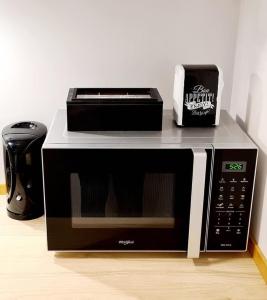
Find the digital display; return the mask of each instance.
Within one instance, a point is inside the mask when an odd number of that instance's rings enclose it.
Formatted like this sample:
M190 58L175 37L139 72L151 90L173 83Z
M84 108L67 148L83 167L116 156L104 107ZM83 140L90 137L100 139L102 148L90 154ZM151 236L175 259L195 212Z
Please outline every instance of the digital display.
M235 163L229 163L225 165L225 167L227 170L231 170L242 171L244 166L242 163L237 163L233 162Z
M246 166L247 162L243 161L224 161L222 165L222 172L245 172L246 170Z

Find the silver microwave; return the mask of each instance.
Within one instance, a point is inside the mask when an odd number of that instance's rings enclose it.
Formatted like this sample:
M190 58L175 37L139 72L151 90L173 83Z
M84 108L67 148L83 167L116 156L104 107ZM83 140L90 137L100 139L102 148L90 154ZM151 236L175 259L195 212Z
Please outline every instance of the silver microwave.
M217 251L246 251L248 239L257 156L257 147L224 110L221 114L221 126L214 128L178 128L173 121L172 111L164 110L162 131L127 131L71 132L67 131L66 110L58 110L42 148L43 173L48 250L59 251L185 251L188 257L198 257L200 252Z

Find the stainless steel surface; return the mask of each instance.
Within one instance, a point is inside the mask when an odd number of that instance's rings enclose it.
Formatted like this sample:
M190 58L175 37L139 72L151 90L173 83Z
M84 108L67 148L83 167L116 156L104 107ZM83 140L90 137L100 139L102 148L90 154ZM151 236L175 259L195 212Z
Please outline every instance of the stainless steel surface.
M205 180L206 174L206 167L207 155L205 149L194 149L193 152L194 159L193 162L193 168L192 187L191 198L190 215L189 226L188 247L187 258L198 258L200 253L200 246L202 223L203 208L204 198Z
M214 165L215 151L212 151L211 164L210 170L210 174L206 176L209 176L209 187L208 198L207 213L206 224L205 229L206 227L205 234L205 244L204 248L206 252L208 240L209 223L210 219L210 212L212 199L211 194L212 196L213 177L214 169Z
M229 115L226 111L221 111L221 117L220 126L207 128L181 128L177 127L173 120L173 114L172 110L165 110L163 117L163 127L162 131L119 131L73 132L67 131L67 127L66 110L59 110L56 115L53 121L44 144L43 148L96 148L101 146L101 148L186 148L211 147L212 144L216 148L256 148L249 138Z
M252 215L252 211L254 199L254 192L255 186L256 172L257 168L258 160L259 151L257 151L257 155L254 173L255 174L254 176L252 192L251 197L251 205L250 212L249 216L248 229L250 229L251 219ZM250 235L250 230L248 230L247 235L246 243L246 247L245 251L247 251L248 245L249 233Z

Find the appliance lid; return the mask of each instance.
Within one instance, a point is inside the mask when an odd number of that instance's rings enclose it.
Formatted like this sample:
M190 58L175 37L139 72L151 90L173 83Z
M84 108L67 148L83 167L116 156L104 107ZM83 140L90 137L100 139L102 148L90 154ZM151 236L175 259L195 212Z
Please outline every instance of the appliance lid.
M17 139L19 134L24 135L20 138L23 139L23 136L28 140L28 136L32 136L32 139L35 139L36 137L40 137L46 134L47 130L45 126L42 124L38 122L34 121L20 121L22 122L18 122L10 124L3 128L2 132L2 136L5 141L5 136L8 135L10 140L13 135L14 140L16 137Z

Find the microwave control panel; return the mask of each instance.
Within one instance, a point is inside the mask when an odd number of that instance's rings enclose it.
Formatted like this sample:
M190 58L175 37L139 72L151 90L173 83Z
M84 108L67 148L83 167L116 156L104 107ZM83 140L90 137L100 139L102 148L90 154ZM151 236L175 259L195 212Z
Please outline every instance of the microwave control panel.
M255 168L257 156L257 149L219 149L215 150L214 165L211 196L210 201L208 232L206 248L207 251L245 251L247 246L247 238L249 229L250 217L252 202L252 197L255 173Z

